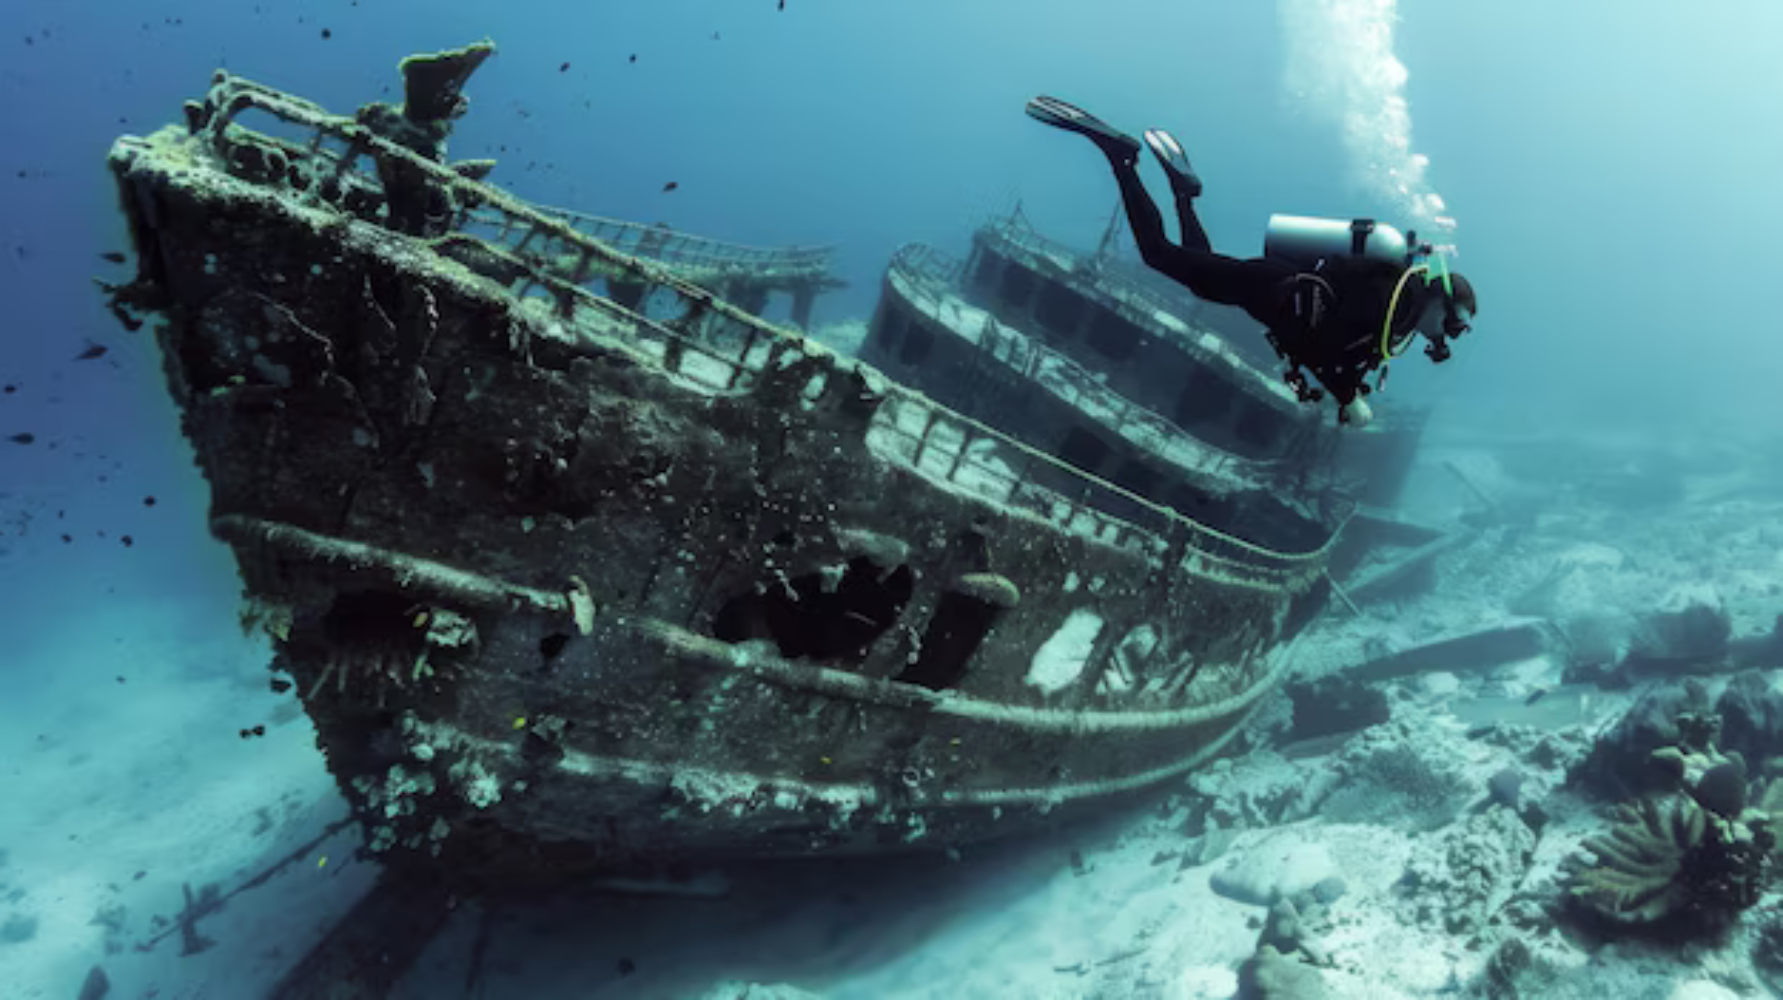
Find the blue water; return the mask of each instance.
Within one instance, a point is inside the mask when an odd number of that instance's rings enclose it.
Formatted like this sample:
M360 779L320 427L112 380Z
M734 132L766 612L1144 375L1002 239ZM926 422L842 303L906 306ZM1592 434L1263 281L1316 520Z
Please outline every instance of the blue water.
M0 795L0 843L16 867L34 859L25 835L64 842L81 820L23 794L75 786L100 799L122 793L73 758L32 750L58 733L136 732L163 722L178 693L138 702L132 686L183 679L255 689L257 647L230 637L236 585L228 556L205 532L206 491L190 463L147 331L123 333L90 279L128 277L98 254L128 248L103 158L112 139L173 123L218 66L304 95L337 112L401 92L394 64L404 55L493 37L501 51L475 76L452 156L500 158L494 180L527 199L759 245L835 243L849 288L820 300L818 323L867 317L889 253L908 240L962 251L973 225L1016 206L1055 239L1093 245L1117 206L1105 165L1083 142L1037 125L1021 113L1028 96L1055 93L1130 131L1166 126L1182 140L1208 188L1200 211L1217 250L1254 255L1270 212L1372 218L1424 226L1437 196L1482 307L1448 365L1402 364L1392 392L1441 405L1437 420L1466 429L1577 427L1679 439L1783 424L1774 265L1783 216L1783 140L1775 100L1783 90L1783 6L1768 0L1556 4L1548 0L1191 2L1187 0L785 0L602 0L562 3L7 0L0 8L0 342L0 568ZM233 715L189 723L199 746L240 749ZM179 879L167 875L155 908L170 912ZM74 361L92 343L108 347L103 358Z

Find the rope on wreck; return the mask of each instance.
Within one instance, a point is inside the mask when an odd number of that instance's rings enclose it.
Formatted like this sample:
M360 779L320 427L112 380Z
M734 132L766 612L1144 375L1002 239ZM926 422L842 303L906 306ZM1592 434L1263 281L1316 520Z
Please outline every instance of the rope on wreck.
M594 608L587 583L573 576L564 591L548 591L507 582L435 561L314 532L288 524L240 515L222 515L211 520L211 529L218 538L233 545L263 545L305 562L338 566L351 573L365 575L402 591L421 590L470 606L506 611L521 607L573 619L581 635L592 633Z

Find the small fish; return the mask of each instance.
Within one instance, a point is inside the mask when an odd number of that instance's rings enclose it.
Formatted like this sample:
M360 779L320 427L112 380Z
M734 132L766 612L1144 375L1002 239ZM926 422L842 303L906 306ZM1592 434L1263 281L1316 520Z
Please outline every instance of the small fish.
M678 189L678 182L674 181L668 181L662 189L663 193L674 191Z
M716 41L720 39L720 33L715 31L712 36L712 40Z
M636 64L638 56L634 53L629 56L629 62Z
M567 72L571 65L569 61L566 61L561 63L559 70L560 73Z
M14 443L23 445L32 444L35 440L35 435L27 432L12 435L7 439Z
M103 260L116 264L121 264L125 263L127 259L124 253L116 251L110 251L99 254Z
M779 0L777 9L784 12L785 6L785 0Z
M1535 704L1548 694L1548 689L1544 688L1538 688L1531 692L1524 702L1525 706L1531 706Z
M91 344L73 359L76 361L81 361L97 359L105 355L109 349L106 346L98 344Z

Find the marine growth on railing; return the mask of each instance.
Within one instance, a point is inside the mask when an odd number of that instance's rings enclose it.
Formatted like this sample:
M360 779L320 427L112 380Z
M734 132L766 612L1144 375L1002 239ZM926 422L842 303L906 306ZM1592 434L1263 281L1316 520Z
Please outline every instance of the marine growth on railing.
M504 287L520 299L544 299L569 331L589 324L626 333L632 347L658 361L668 372L719 391L749 391L813 348L796 332L781 330L678 276L666 265L605 243L593 218L545 211L382 137L353 119L330 115L315 104L221 73L209 96L214 112L195 126L228 165L265 154L270 145L284 156L311 157L332 176L297 193L305 200L333 205L349 191L380 192L390 201L389 182L423 183L453 216L450 233L431 242L474 241L491 262L512 273ZM1160 558L1178 551L1182 570L1271 589L1301 590L1319 576L1335 536L1317 549L1301 553L1276 552L1218 531L1101 480L882 378L873 378L881 398L867 430L868 444L933 479L1027 512L1063 529ZM1149 514L1146 527L1111 516L1036 481L1038 470L1051 482L1081 481L1085 497L1094 489L1113 491ZM673 316L659 320L582 287L595 275L671 301ZM306 143L284 143L233 125L234 118L254 108L310 133ZM815 400L842 370L838 361L804 388L804 399ZM938 257L921 262L930 280L951 282L958 270ZM473 215L479 225L499 228L500 240L485 240L460 231ZM282 182L287 170L262 171ZM374 170L359 170L360 160L370 160Z

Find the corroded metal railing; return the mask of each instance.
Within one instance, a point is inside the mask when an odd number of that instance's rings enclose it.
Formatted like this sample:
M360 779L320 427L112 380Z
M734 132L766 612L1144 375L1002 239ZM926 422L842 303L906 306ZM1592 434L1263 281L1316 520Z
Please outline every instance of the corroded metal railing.
M600 328L678 377L714 390L747 391L800 356L823 350L794 332L781 330L677 275L670 265L623 251L580 229L571 218L551 214L388 140L351 118L332 115L313 103L225 74L218 75L210 97L216 110L201 126L203 137L226 163L240 162L236 152L269 138L233 125L242 111L257 110L310 133L307 145L277 144L288 153L307 152L340 188L349 174L360 187L382 189L382 177L401 172L434 186L499 225L512 239L492 242L459 233L518 275L505 286L526 311L547 309L569 330ZM1173 558L1188 572L1265 588L1299 591L1318 578L1337 535L1308 553L1281 553L1223 533L1021 443L1000 432L865 370L882 396L866 431L869 446L929 477L994 502L1009 504L1058 528L1159 558ZM662 320L641 315L582 286L596 274L623 280L679 302L680 315ZM1084 498L1099 490L1128 499L1147 524L1117 518L1040 481L1040 472L1051 483L1076 482ZM839 363L813 378L803 395L814 400L843 369ZM933 259L926 273L935 281L952 277ZM296 196L322 203L319 184ZM397 170L357 168L363 158ZM328 140L342 145L340 152L324 148Z
M1082 410L1090 414L1106 414L1105 425L1130 441L1135 434L1196 454L1202 460L1187 467L1205 473L1237 475L1261 482L1279 473L1280 461L1244 458L1206 443L1158 413L1107 387L1101 380L1076 360L1025 334L1006 336L997 320L987 312L978 344L987 356L1008 364L1025 377L1047 381L1055 379L1069 386ZM933 279L932 275L957 273L963 266L941 251L923 244L908 244L893 253L892 272L909 283L911 292L921 293L932 307L929 313L938 321L960 329L964 323L959 302L953 283ZM1147 447L1164 461L1185 466L1155 448ZM944 305L951 306L951 324L941 315Z
M1063 257L1080 266L1092 269L1097 276L1097 288L1109 291L1118 291L1118 295L1106 295L1109 299L1122 298L1143 303L1147 308L1173 316L1190 326L1192 320L1184 314L1183 303L1169 299L1156 290L1134 280L1120 270L1098 267L1099 259L1043 235L1029 226L1004 223L989 228L996 238L1038 255Z
M1202 565L1216 568L1226 575L1246 575L1239 567L1253 570L1266 565L1290 578L1303 569L1322 569L1325 547L1303 554L1282 553L1253 544L1203 525L1116 485L1069 466L1075 477L1097 483L1098 487L1142 506L1148 523L1141 528L1072 500L1073 511L1062 519L1074 524L1095 524L1092 535L1108 539L1127 537L1130 530L1166 535L1179 521L1189 525L1195 557L1206 557ZM1045 365L1079 373L1077 390L1086 401L1083 409L1108 411L1117 433L1133 428L1165 438L1194 439L1172 423L1105 388L1072 360L1023 336L1019 367L1030 372ZM958 271L948 255L929 247L912 243L893 254L893 275L912 278L905 294L918 293L928 296L938 321L942 298L953 291L950 285L935 285L935 276ZM1275 463L1248 461L1203 444L1201 449L1217 457L1215 463L1201 471L1234 472L1243 467L1260 482L1272 475ZM1009 483L1005 499L1012 503L1023 499L1023 490L1014 481L1025 478L989 470L984 475ZM985 345L990 357L1001 357L1000 351L1016 362L1015 337L998 335L999 344ZM917 448L918 460L924 449Z
M661 226L600 217L571 210L533 204L532 208L543 216L561 220L581 234L630 255L675 266L708 269L732 268L773 273L778 276L821 278L829 272L834 248L829 246L755 247L698 236ZM468 223L493 231L495 242L509 243L513 231L507 227L511 217L502 212L478 208L469 213Z

